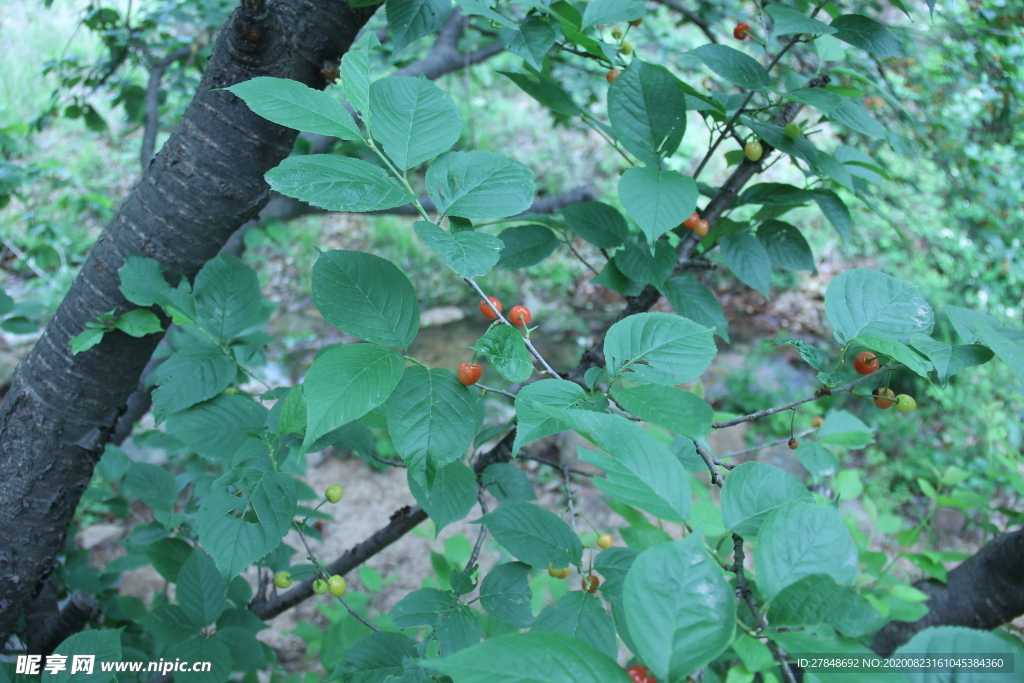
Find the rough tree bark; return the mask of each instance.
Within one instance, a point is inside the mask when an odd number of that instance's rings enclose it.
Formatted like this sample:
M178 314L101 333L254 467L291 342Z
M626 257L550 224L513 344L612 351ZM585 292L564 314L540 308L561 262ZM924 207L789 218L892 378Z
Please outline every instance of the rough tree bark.
M949 573L946 585L930 579L917 582L913 585L930 596L926 603L930 611L917 622L891 621L875 635L871 648L881 655L888 656L922 630L935 626L960 626L983 630L991 630L1024 614L1024 527L993 540Z
M270 194L262 176L289 154L297 133L254 115L240 99L221 89L260 75L290 78L320 89L327 85L319 73L322 62L340 58L378 6L353 9L338 0L244 0L220 31L207 73L179 125L100 237L68 294L29 357L18 368L0 415L0 644L14 632L27 602L35 596L63 546L73 514L118 416L162 335L151 335L138 339L117 332L106 335L101 345L72 357L68 341L83 330L86 322L107 311L123 312L133 307L120 293L117 271L128 253L158 259L171 279L182 275L191 279L241 224L256 216Z

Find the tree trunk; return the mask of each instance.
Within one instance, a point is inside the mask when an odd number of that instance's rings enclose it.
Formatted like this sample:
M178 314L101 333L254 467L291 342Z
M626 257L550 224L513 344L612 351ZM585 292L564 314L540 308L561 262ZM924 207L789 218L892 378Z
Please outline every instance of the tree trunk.
M934 626L959 626L990 631L1024 614L1024 527L993 540L949 573L945 584L929 579L915 583L914 587L928 594L929 613L916 622L891 621L876 634L870 648L879 654L888 656L922 630Z
M119 415L162 335L156 334L137 339L117 332L107 334L97 347L72 357L69 340L85 329L85 323L108 311L124 312L134 307L120 294L117 270L128 253L157 259L173 282L181 275L191 279L243 223L256 216L270 194L262 176L289 154L297 133L255 116L239 98L221 89L258 76L290 78L319 89L327 85L319 73L322 62L340 58L378 6L354 9L336 0L244 0L221 30L207 71L182 120L98 240L68 294L28 358L18 368L0 415L0 644L18 628L19 617L53 567L77 505Z

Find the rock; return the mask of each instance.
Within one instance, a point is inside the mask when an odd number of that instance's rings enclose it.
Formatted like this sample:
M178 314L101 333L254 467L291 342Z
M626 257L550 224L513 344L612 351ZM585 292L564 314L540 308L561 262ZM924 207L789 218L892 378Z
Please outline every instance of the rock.
M79 546L87 550L108 542L114 541L120 538L124 531L124 527L120 525L110 524L95 524L80 531L77 536L76 541Z
M964 530L966 523L966 516L962 510L953 507L945 506L937 508L933 518L933 530L942 532L959 533Z
M458 307L450 306L429 308L421 314L420 320L421 326L426 327L437 325L441 325L461 320L466 316L464 310Z

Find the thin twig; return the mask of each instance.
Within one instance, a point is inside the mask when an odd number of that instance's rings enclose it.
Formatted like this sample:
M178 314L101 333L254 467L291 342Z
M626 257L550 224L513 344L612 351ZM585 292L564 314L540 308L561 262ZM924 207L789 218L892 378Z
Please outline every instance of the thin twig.
M788 437L774 441L765 443L746 449L740 451L732 452L718 456L719 460L749 453L757 451L761 449L785 443L788 443L789 439ZM818 430L815 427L804 431L796 435L798 439ZM729 467L735 467L733 464Z
M471 286L497 317L503 323L511 326L511 324L497 308L492 304L487 296L473 278L465 278L465 281ZM546 372L556 378L562 377L547 362L535 347L530 339L524 336L523 341L532 354L541 364Z
M576 256L579 261L581 262L590 270L595 274L595 276L599 275L598 271L588 262L582 256L577 250L572 243L571 238L567 243L567 244L572 253Z
M903 364L884 366L874 373L864 376L838 388L828 389L824 387L815 392L812 396L803 398L784 405L766 409L730 420L712 423L712 428L719 429L754 420L790 409L805 403L816 400L824 396L839 393L851 392L858 385L873 378L878 379L875 373L904 368Z
M577 531L574 507L573 494L571 487L571 481L570 472L568 466L563 465L560 467L565 483L565 489L568 501L568 511L570 515L570 521L574 534Z
M707 270L717 270L717 265L701 259L685 259L678 262L679 270L698 270L702 269Z
M566 470L574 474L590 478L594 476L594 474L554 462L545 458L534 456L521 452L515 457L522 459L534 461L544 464L556 469L562 470Z
M717 462L713 457L701 444L694 442L697 452L704 461L710 471L712 483L721 488L724 484L724 479L719 471Z
M395 467L403 468L407 467L406 463L399 461L391 460L380 456L375 453L371 452L370 455L373 459L379 462Z
M307 552L307 558L313 563L317 570L318 576L325 581L329 579L329 575L325 570L318 559L312 551L308 543L302 528L297 522L293 523ZM357 613L347 602L342 596L334 596L340 601L350 614L370 629L376 632L380 630Z
M736 577L736 595L745 601L760 631L763 631L768 628L768 623L753 597L744 572L744 562L745 556L743 547L744 539L737 534L733 534L734 546L734 562L732 570ZM786 683L796 683L796 679L790 666L789 658L785 651L769 638L768 646L779 665Z
M481 524L479 534L470 557L465 566L464 573L468 573L476 563L483 546L486 537L488 532L486 524ZM484 496L484 491L482 488L478 490L478 501L481 508L482 516L486 515L489 511Z
M516 398L516 394L508 391L489 387L481 384L477 383L473 385L481 389L486 392L494 393L502 395L514 399Z

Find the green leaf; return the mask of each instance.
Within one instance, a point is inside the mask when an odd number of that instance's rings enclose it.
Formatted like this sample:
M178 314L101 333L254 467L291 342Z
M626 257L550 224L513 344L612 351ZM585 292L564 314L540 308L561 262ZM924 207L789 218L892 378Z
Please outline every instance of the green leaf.
M394 55L400 52L408 45L429 34L439 31L447 22L451 12L451 3L445 0L385 0L385 11L388 25L391 29Z
M232 578L279 546L284 535L290 530L297 503L296 481L290 476L280 472L270 472L249 468L237 468L226 473L213 483L210 491L203 500L197 516L199 537L204 547L211 555L217 567L225 578Z
M805 33L816 35L837 33L837 29L824 23L807 16L802 12L793 7L781 4L772 4L764 8L774 20L773 34L778 36L785 35Z
M818 430L817 437L822 443L838 445L850 448L858 448L863 447L873 442L873 430L861 421L858 417L846 411L832 410L826 416L824 422Z
M456 654L425 662L431 668L441 670L460 683L494 683L496 671L500 671L502 683L629 683L625 673L615 660L581 640L561 633L529 632L492 638Z
M856 548L837 510L832 507L822 507L809 503L797 502L777 508L764 522L759 533L755 550L755 566L759 589L769 600L779 594L783 589L810 574L827 574L840 583L851 584L856 578L858 569Z
M428 514L435 524L435 537L446 526L467 516L477 501L478 489L475 472L460 461L455 461L439 469L428 491L415 478L409 477L410 490L419 504Z
M740 465L728 474L721 495L721 506L723 522L728 529L743 536L753 536L757 534L766 518L776 509L791 502L799 500L814 501L810 492L796 477L781 469L764 463L748 462Z
M124 264L119 268L120 290L128 300L140 306L158 305L166 309L172 306L187 314L195 314L195 300L191 297L188 281L183 277L178 289L173 289L164 278L160 263L153 259L129 254L124 257Z
M541 408L544 406L599 410L589 401L587 392L576 383L566 380L552 378L538 381L524 386L517 394L515 404L517 419L516 433L512 455L516 455L523 446L535 440L564 431L569 428Z
M374 31L366 31L358 38L343 56L341 67L342 86L347 97L354 109L365 114L369 112L369 95L370 79L369 50L381 45ZM355 7L354 0L349 5Z
M227 644L216 638L198 636L186 641L173 643L165 651L164 657L169 661L178 660L192 662L208 662L212 665L209 671L174 671L174 683L209 683L226 681L230 675L232 666L231 652Z
M628 571L640 551L633 548L613 547L599 553L594 560L594 569L604 577L604 581L601 586L601 592L607 599L622 600L625 582Z
M158 368L155 374L159 387L153 391L152 398L154 411L157 424L163 421L166 416L212 398L224 391L236 379L237 365L216 346L205 340L197 340L175 352Z
M774 345L786 343L794 345L805 362L815 369L820 371L824 370L828 360L826 354L818 348L809 344L801 339L791 338L782 338L769 342Z
M604 24L628 22L643 17L645 13L644 3L639 0L593 0L587 4L583 15L581 28L585 29L598 24Z
M833 192L829 190L816 190L813 197L820 209L840 236L847 242L850 238L850 231L852 227L852 219L848 209L843 201Z
M461 277L480 277L490 272L499 260L504 243L498 238L488 234L471 231L462 231L450 234L435 224L427 221L415 221L414 230L427 246L444 257L449 266Z
M388 428L396 449L409 468L409 476L427 487L431 486L437 472L447 464L461 458L469 446L481 420L479 398L459 383L453 372L443 369L427 369L417 365L408 367L394 392L385 405Z
M393 208L413 201L417 198L407 191L382 168L358 159L325 154L288 157L264 176L271 188L283 194L329 211L364 212Z
M676 251L665 239L659 239L655 245L654 254L651 254L647 243L630 243L614 256L615 264L621 273L633 280L654 285L660 288L665 278L670 274L676 263Z
M822 481L825 477L834 475L838 470L839 465L838 460L832 452L820 444L813 442L802 444L796 454L801 463L810 473L815 482Z
M226 586L211 557L200 549L195 549L182 566L178 575L176 595L177 602L192 622L198 626L206 626L216 621L226 608Z
M599 274L590 280L591 284L601 285L619 293L625 296L635 296L641 293L645 287L643 283L632 280L626 276L616 267L614 259L606 262L605 266Z
M841 185L846 189L852 193L856 192L853 175L850 171L850 167L840 162L833 156L829 154L819 152L816 158L815 169L821 177L830 179Z
M193 551L193 547L180 538L163 538L142 547L143 552L152 564L154 568L165 580L176 583L182 566L191 555Z
M83 352L99 344L106 332L102 329L87 329L82 332L71 339L69 343L73 355Z
M127 456L121 448L109 442L105 447L104 452L99 463L97 465L99 471L105 482L110 483L118 482L129 470L132 462Z
M772 263L768 252L758 239L748 233L734 233L723 236L720 246L727 265L739 280L762 293L765 297L769 299L770 291Z
M514 463L499 463L490 464L481 474L480 482L482 487L487 488L494 497L501 502L515 501L524 502L537 499L533 485L528 477Z
M672 386L660 384L643 384L629 387L613 388L612 397L625 411L645 421L654 423L679 435L687 437L708 447L707 435L710 430L714 412L708 403L690 392Z
M720 305L714 294L705 286L692 277L682 275L665 281L662 291L678 315L693 321L702 326L712 329L716 335L729 342L728 325Z
M402 77L390 77L375 81L369 87L369 103L373 137L381 143L385 152L399 170L406 170L431 159L448 150L460 137L464 122L453 100L433 82L422 78Z
M164 511L170 511L174 506L178 497L178 488L173 477L166 469L152 464L134 460L123 482L123 493L128 498L139 499L152 508Z
M716 44L707 44L689 52L688 54L700 59L707 67L720 76L738 87L759 92L765 92L771 85L771 79L764 67L750 56L733 48Z
M225 89L242 99L254 113L270 121L289 128L352 141L361 139L361 134L351 114L341 103L329 95L293 80L267 77L257 77Z
M1024 380L1024 336L1020 333L1001 326L996 325L982 319L975 322L975 328L981 336L981 340L1007 365L1012 373L1020 380Z
M884 140L888 135L886 129L873 118L861 105L849 98L844 98L842 102L830 116L835 121L857 132Z
M956 626L939 626L925 629L919 632L892 655L892 659L921 656L928 657L950 657L952 653L968 653L971 658L994 658L1001 655L1005 658L1009 652L1011 658L1019 662L1024 650L1021 646L1019 638L1002 637L998 631L985 631ZM956 681L960 683L1011 683L1019 679L1019 671L998 673L982 671L957 670L953 673L941 674L919 671L910 671L905 674L910 683L929 683L937 680Z
M528 267L539 263L549 256L560 243L550 229L540 225L533 224L505 229L498 236L502 245L499 267L512 269Z
M534 175L531 170L519 162L505 155L489 152L473 151L469 152L449 152L438 158L427 171L425 180L428 192L440 214L472 219L506 218L523 212L531 205L535 193Z
M183 608L177 605L163 605L146 614L141 621L142 625L158 640L173 642L187 640L199 634L201 626L195 624Z
M594 201L574 204L562 209L562 218L577 235L599 248L606 249L613 249L623 244L630 236L629 228L624 217L614 208L606 204Z
M598 489L618 500L646 511L664 520L680 523L689 518L691 504L689 480L680 460L660 441L636 424L620 416L588 411L553 408L543 408L550 414L577 431L611 456L582 448L577 449L580 459L603 470L607 477L593 480Z
M202 319L203 327L219 339L226 341L240 334L255 323L260 314L261 297L258 277L252 268L236 257L223 254L207 262L195 279L194 292L196 299L196 315Z
M843 344L863 334L873 334L895 340L908 339L916 333L930 334L934 325L933 312L919 292L919 288L874 270L859 268L840 274L830 282L825 298L826 315L833 327L835 339Z
M15 307L15 301L0 288L0 316L7 316Z
M757 134L756 135L776 149L782 152L803 160L809 165L816 168L818 164L819 152L813 143L805 137L801 136L795 140L791 140L785 135L784 128L771 124L763 124L744 116L740 120Z
M654 312L632 315L614 324L606 334L604 352L607 369L613 377L621 374L630 381L681 384L697 378L707 369L717 352L711 330L685 318L665 313Z
M579 538L560 517L534 504L523 502L507 502L472 523L486 524L489 532L497 542L518 560L535 568L546 568L549 563L556 567L564 567L570 564L580 566L583 549Z
M529 565L517 562L500 564L490 571L484 578L480 586L480 598L482 607L493 617L519 628L528 628L533 621L531 606L532 592L528 584Z
M507 325L498 325L489 328L483 337L477 342L476 351L486 356L490 363L500 375L510 382L525 382L533 375L534 369L533 361L521 334L514 328Z
M619 651L614 623L606 611L600 599L583 591L570 591L540 612L531 628L531 632L554 632L576 637L588 643L610 657L615 657Z
M682 540L657 545L641 553L635 560L626 577L623 602L629 633L634 643L636 654L659 680L680 681L721 654L733 639L736 615L733 590L719 564L706 551L702 535L695 533Z
M230 652L232 668L237 671L253 672L265 667L268 663L263 644L256 639L255 633L241 626L225 625L218 624L215 638L227 646Z
M370 344L346 344L329 349L316 358L306 375L304 383L307 428L303 446L309 446L322 436L360 417L386 401L403 377L404 359L394 351Z
M521 89L555 114L564 117L571 117L580 113L580 109L571 96L555 81L549 76L542 74L523 74L499 71L499 73L509 78Z
M610 86L608 94L608 115L615 136L623 146L647 166L658 167L662 159L672 155L679 146L686 129L686 103L681 81L663 66L649 64L634 58L628 68L620 74Z
M481 16L491 21L496 25L508 28L513 28L517 25L501 14L491 9L489 5L479 0L457 0L457 4L461 7L464 14L468 16Z
M902 46L892 35L885 26L874 20L864 16L855 14L847 14L835 18L831 24L831 28L835 29L835 38L853 45L879 57L901 57L906 54Z
M266 423L267 409L249 397L239 394L221 394L211 400L203 402L167 417L166 432L180 440L201 456L215 460L230 462L232 457L249 439L247 433L261 433Z
M304 386L300 384L289 388L284 397L280 399L281 407L278 418L276 431L280 434L299 434L307 427L307 409Z
M419 307L415 291L407 276L391 262L369 253L341 250L333 250L321 254L314 265L312 275L312 287L313 301L328 322L341 330L370 342L402 349L408 348L419 330Z
M123 314L114 321L114 327L133 337L140 337L154 333L161 332L163 328L158 317L153 312L146 309L134 309Z
M926 335L918 333L911 337L910 341L913 347L925 354L934 366L942 385L945 386L951 376L967 368L983 364L991 360L994 354L991 349L980 344L975 344L951 346L937 341Z
M553 45L557 37L555 31L547 20L534 16L530 16L525 19L514 29L501 29L498 33L500 40L507 50L524 59L530 67L540 72L543 68L543 60Z
M378 631L369 634L357 641L348 649L343 660L339 662L329 680L343 680L347 683L372 683L385 680L390 676L398 677L404 670L404 660L417 658L415 643L409 638L401 633Z
M931 363L914 350L899 341L871 334L861 334L854 341L863 345L872 351L881 355L888 356L891 360L884 364L903 363L909 369L925 379L933 367Z
M828 657L847 657L860 659L861 657L874 658L878 655L859 642L851 639L838 637L816 637L809 632L799 631L785 631L771 634L771 639L781 645L786 652L803 653ZM862 672L851 668L843 672L842 679L845 683L877 683L879 679L878 671ZM886 680L895 683L905 683L906 679L898 670L886 668Z
M994 326L999 326L999 320L993 316L957 306L949 305L946 311L948 317L956 332L966 344L972 344L981 340L980 334L975 327L975 323L982 320L989 322Z
M884 625L885 620L871 604L851 588L837 584L832 577L825 574L811 574L783 589L772 602L768 617L773 627L787 627L831 625L847 637L859 637L876 631Z
M122 662L121 630L117 629L85 631L69 636L54 649L53 654L66 656L66 669L55 674L44 671L40 679L46 683L106 683L115 679L115 672L106 672L99 666L100 662ZM95 665L91 673L81 671L71 674L73 660L76 655L95 657ZM14 680L27 680L27 678L18 677Z
M779 206L802 205L815 198L814 191L806 190L782 183L759 183L748 188L741 194L737 201L737 205L750 204L758 204L766 206Z
M809 105L814 107L826 115L830 116L841 104L842 98L838 95L829 91L818 88L801 88L784 93L780 93L783 98ZM771 7L783 7L783 5L776 4Z
M765 249L773 266L787 269L815 271L814 258L810 248L802 234L796 227L790 224L775 220L768 220L758 228L756 237Z
M655 243L660 235L681 224L695 209L698 196L697 186L693 178L674 171L664 171L651 168L632 167L626 170L619 179L618 190L623 206L640 227L649 243Z

